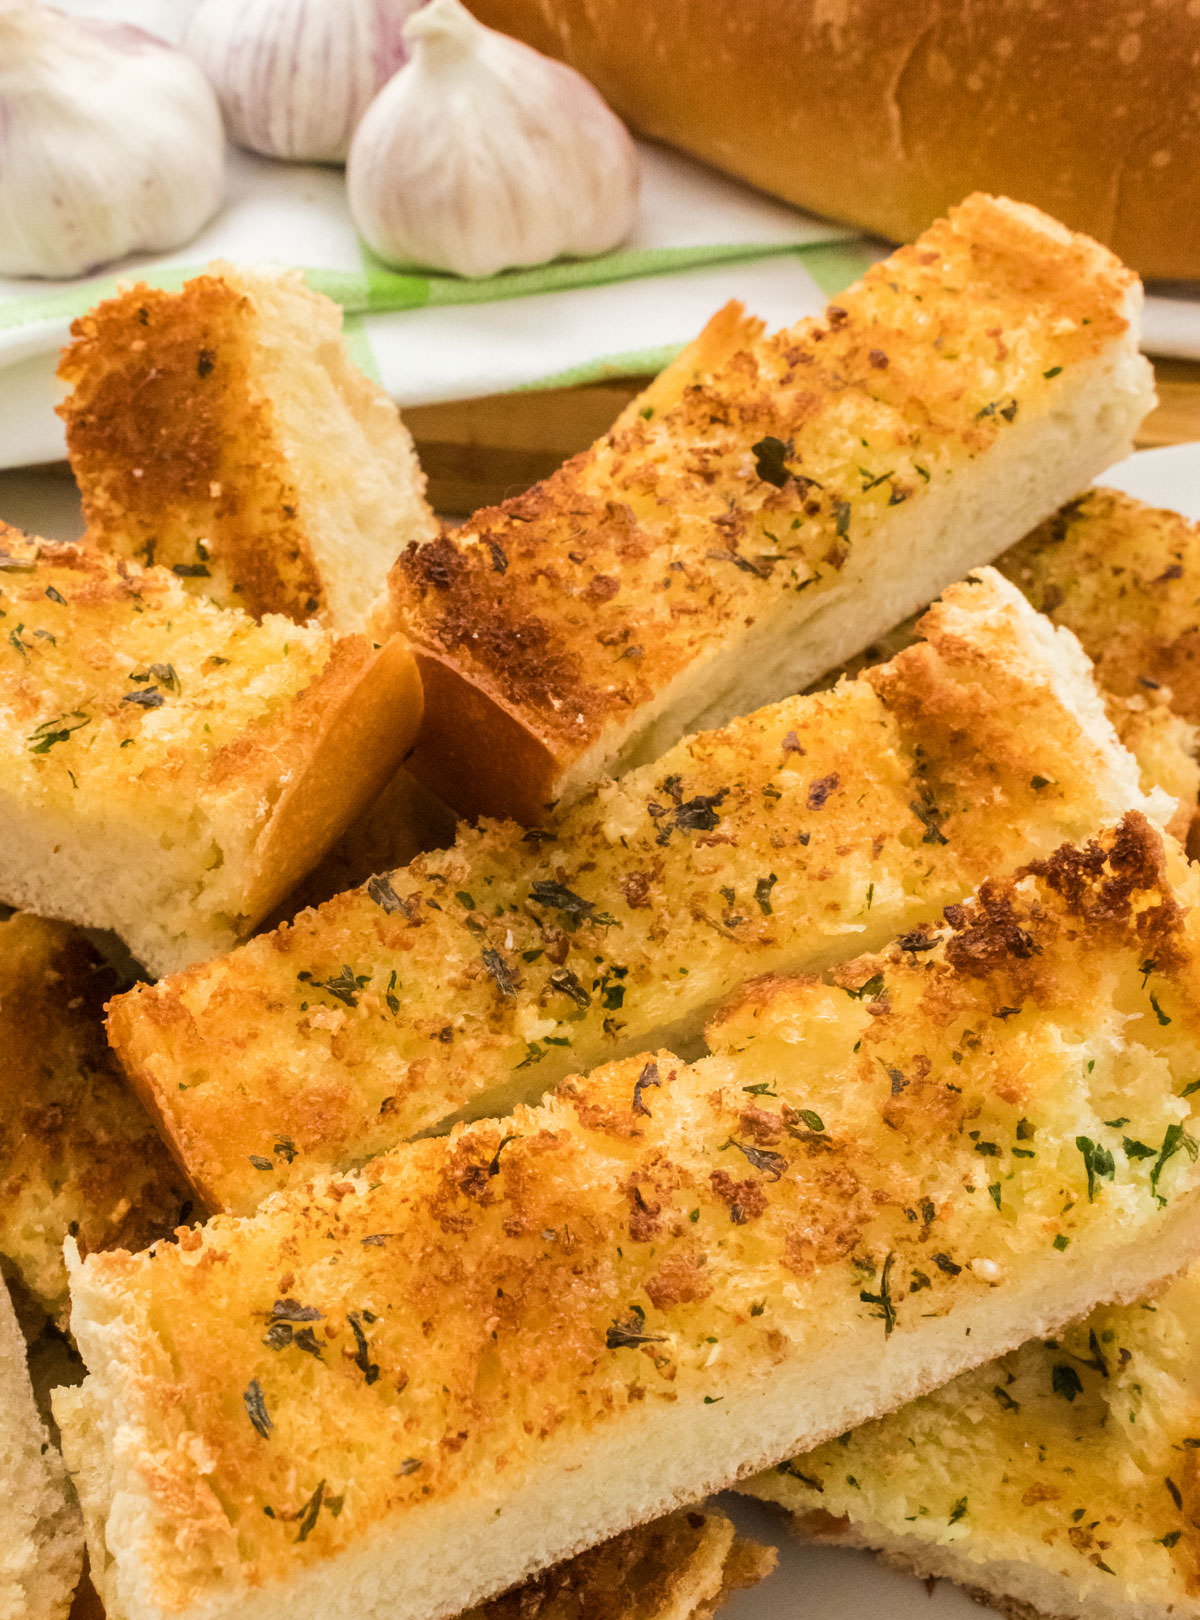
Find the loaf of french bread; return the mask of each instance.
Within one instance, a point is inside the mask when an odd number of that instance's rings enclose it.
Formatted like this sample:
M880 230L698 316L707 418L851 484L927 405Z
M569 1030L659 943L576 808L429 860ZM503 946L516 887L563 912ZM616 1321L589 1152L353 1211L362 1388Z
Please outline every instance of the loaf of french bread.
M1021 198L1107 244L1145 276L1194 278L1200 274L1200 217L1194 205L1193 177L1200 163L1200 112L1190 91L1195 72L1196 18L1186 3L1131 7L1118 0L908 0L754 0L716 7L707 0L659 0L652 6L630 6L626 0L472 0L470 9L483 21L570 63L596 84L613 107L642 134L663 140L790 202L894 240L910 239L965 194L979 188Z

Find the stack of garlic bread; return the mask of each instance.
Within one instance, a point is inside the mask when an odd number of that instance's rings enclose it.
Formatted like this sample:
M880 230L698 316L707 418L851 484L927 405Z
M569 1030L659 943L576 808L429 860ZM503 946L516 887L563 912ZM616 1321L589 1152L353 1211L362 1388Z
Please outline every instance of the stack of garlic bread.
M923 621L923 641L833 693L791 699L679 744L658 762L605 785L532 834L511 822L463 832L453 849L422 857L219 959L121 996L111 1005L110 1038L127 1072L208 1206L247 1214L272 1191L304 1183L320 1167L346 1168L460 1116L503 1112L568 1075L664 1043L690 1050L712 1008L753 974L821 970L932 919L984 879L1114 822L1130 807L1170 813L1162 794L1144 800L1131 761L1108 726L1076 640L1049 627L996 573L953 588Z
M90 524L80 549L4 535L9 843L0 883L0 1015L12 1018L11 1213L0 1247L27 1309L63 1318L62 1242L81 1374L53 1403L107 1620L518 1620L700 1620L772 1563L703 1498L739 1481L836 1533L1019 1606L1080 1615L1106 1577L1116 1618L1184 1612L1188 1527L1137 1509L1159 1552L1106 1575L1105 1514L1086 1507L1045 1557L959 1439L957 1390L1002 1387L1025 1426L1014 1441L979 1430L980 1453L1056 1444L1057 1400L1098 1469L1130 1457L1081 1422L1125 1367L1119 1325L1200 1255L1200 880L1181 847L1200 783L1189 676L1200 549L1187 525L1082 487L1125 451L1152 395L1136 342L1137 281L1103 250L1019 204L978 196L871 272L820 320L772 336L728 308L591 449L538 488L437 537L406 435L388 405L349 369L335 317L294 280L219 266L178 293L124 292L81 323L66 359L68 433ZM1191 1428L1180 1383L1188 1310L1141 1337L1146 1477ZM106 1051L97 1001L118 987L71 924L113 928L148 972L109 1001ZM935 597L909 644L824 691L795 695ZM437 799L490 816L439 849ZM887 1453L916 1435L931 1456L925 1493ZM250 939L253 931L363 870L369 880ZM1195 1486L1182 1463L1169 1474L1185 1521ZM397 772L413 742L420 792Z
M1169 1146L1196 1124L1186 1090L1200 1063L1200 876L1137 811L1102 839L1062 848L1018 880L992 880L945 919L830 977L757 980L709 1033L712 1054L689 1065L661 1050L565 1082L544 1103L392 1151L357 1173L319 1178L247 1219L219 1218L141 1256L96 1254L74 1268L72 1326L90 1373L58 1411L112 1613L263 1616L284 1599L292 1616L326 1616L334 1597L361 1613L430 1620L507 1587L532 1571L889 1409L1035 1334L1055 1333L1099 1299L1132 1299L1200 1252L1200 1164ZM1132 1096L1156 1160L1114 1163L1108 1121L1119 1098Z

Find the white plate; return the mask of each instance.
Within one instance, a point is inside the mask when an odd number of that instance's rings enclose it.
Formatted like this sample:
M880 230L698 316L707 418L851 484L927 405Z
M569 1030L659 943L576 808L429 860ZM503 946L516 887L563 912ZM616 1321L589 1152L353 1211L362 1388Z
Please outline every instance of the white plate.
M779 1567L759 1587L736 1595L721 1612L722 1620L875 1620L883 1613L891 1620L978 1620L980 1608L944 1581L930 1591L922 1582L887 1569L866 1553L807 1546L791 1534L781 1516L761 1505L732 1495L721 1499L744 1533L779 1547ZM1200 520L1200 443L1141 452L1110 470L1100 481ZM72 540L83 530L75 488L65 475L36 472L0 472L0 517L48 537Z

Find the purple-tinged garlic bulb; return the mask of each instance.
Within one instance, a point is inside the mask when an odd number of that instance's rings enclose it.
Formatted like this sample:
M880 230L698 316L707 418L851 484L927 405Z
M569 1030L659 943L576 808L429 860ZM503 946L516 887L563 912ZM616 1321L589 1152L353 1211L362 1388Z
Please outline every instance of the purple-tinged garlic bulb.
M362 119L352 145L347 173L351 214L366 243L388 264L441 269L472 277L488 276L509 267L539 264L561 256L588 257L610 250L626 236L636 216L640 182L636 148L624 126L591 85L576 71L482 25L456 0L430 0L404 27L412 58L381 91Z
M202 65L217 92L230 137L240 145L274 157L301 161L344 162L357 123L377 91L407 59L401 28L422 0L202 0L185 33L184 48Z
M225 141L217 99L202 72L188 56L133 26L71 17L33 0L0 0L0 275L71 278L136 252L163 252L192 238L218 209L224 186Z

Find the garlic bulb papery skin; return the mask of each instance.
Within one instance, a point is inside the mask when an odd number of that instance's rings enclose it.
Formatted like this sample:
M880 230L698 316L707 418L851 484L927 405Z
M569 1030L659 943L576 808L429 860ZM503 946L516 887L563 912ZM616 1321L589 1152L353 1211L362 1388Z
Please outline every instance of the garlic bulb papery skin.
M588 257L613 249L628 233L636 216L639 188L638 154L629 133L591 85L575 71L475 21L457 0L431 0L404 28L412 57L367 109L352 143L347 172L351 216L369 247L387 264L452 271L466 277L486 277L506 268L539 264L562 256Z
M190 240L217 210L223 193L226 144L217 99L199 67L185 55L134 27L70 17L29 0L0 0L0 275L70 278L137 251L163 252Z
M184 35L184 48L201 64L217 91L230 137L240 145L270 156L298 161L345 162L354 129L375 93L408 58L401 28L422 0L202 0Z

